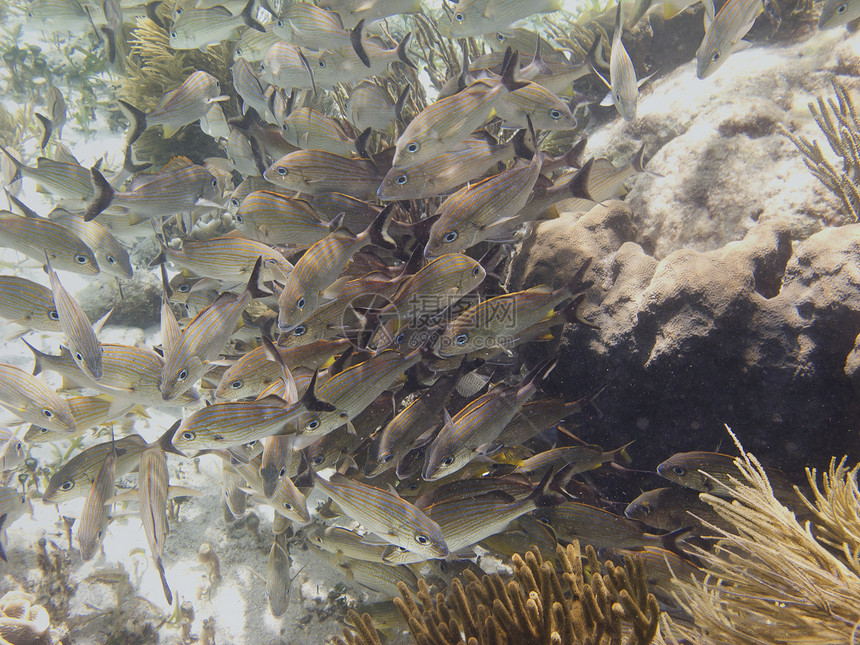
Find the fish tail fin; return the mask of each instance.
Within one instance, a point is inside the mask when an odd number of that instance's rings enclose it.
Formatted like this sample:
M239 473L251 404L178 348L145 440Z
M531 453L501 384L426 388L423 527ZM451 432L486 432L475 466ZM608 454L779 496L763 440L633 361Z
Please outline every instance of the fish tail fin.
M518 81L514 78L519 69L519 52L512 52L511 48L507 48L505 55L501 76L501 83L510 93L523 87L527 86L527 82Z
M679 556L685 559L689 559L689 555L685 554L683 550L678 546L678 542L682 541L691 535L695 531L695 527L691 526L687 526L675 530L660 536L663 548L674 553Z
M530 371L523 380L520 390L530 387L533 385L540 385L540 383L548 377L555 367L558 361L558 357L554 357L541 362Z
M368 151L368 145L369 139L372 133L372 128L368 127L358 135L355 141L355 148L360 158L371 159L370 155Z
M131 146L147 128L146 116L144 112L123 100L119 99L118 102L120 108L129 120L132 126L131 130L128 135L128 146Z
M313 91L316 96L317 93L317 88L314 75L313 70L307 58L301 50L300 48L297 53L302 64L308 73L311 81Z
M135 164L133 156L132 144L129 144L126 148L123 164L123 170L132 175L136 173L141 172L151 167L152 163Z
M658 178L664 177L662 175L646 168L645 149L645 144L643 143L638 150L631 161L631 165L634 170L639 173L646 173Z
M255 263L248 282L246 288L253 298L261 298L271 296L272 294L261 286L260 278L262 270L262 263L263 259L261 255Z
M369 68L371 67L371 63L362 41L365 20L363 17L350 32L350 40L353 48L358 57L365 66Z
M391 218L395 204L389 204L378 214L367 230L370 242L378 247L386 249L392 249L396 248L396 244L389 234L388 229L391 222Z
M570 294L578 294L594 285L592 280L583 280L594 258L587 258L568 282L565 288Z
M396 54L398 59L407 66L417 71L417 67L411 59L409 58L407 48L409 42L411 38L412 33L408 32L398 44L396 50Z
M319 370L318 367L315 371L307 390L305 392L300 401L308 410L315 411L332 411L336 409L334 405L328 402L318 399L315 393Z
M109 27L105 26L101 26L100 29L101 33L105 36L105 48L109 64L113 64L116 62L117 54L116 36L113 30Z
M91 168L91 176L96 198L87 207L84 217L84 221L91 221L106 209L113 200L114 190L104 177L95 166Z
M626 449L636 441L634 440L610 452L613 462L628 466L632 463L632 458Z
M569 301L560 311L560 312L568 322L572 324L579 323L599 330L599 326L584 317L581 311L581 307L586 298L586 293L581 293Z
M159 253L148 265L150 267L160 266L165 264L167 260L164 248L164 243L162 239L157 234L156 238L161 246Z
M600 50L602 43L602 36L596 34L592 44L588 51L586 59L587 59L589 66L594 74L598 76L607 87L612 87L606 79L598 70L598 53Z
M581 168L583 165L582 157L587 145L587 138L583 137L565 154L565 164L572 168Z
M172 425L158 438L157 443L164 452L174 454L183 457L187 456L175 447L172 442L174 436L180 425L181 421L178 420Z
M564 486L560 483L556 483L570 466L564 468L554 477L552 467L545 473L540 482L530 494L527 499L533 501L536 507L545 507L557 505L567 501L567 496L563 492ZM566 475L568 482L572 475Z
M21 170L23 168L23 164L15 157L11 154L5 146L0 146L0 150L7 156L16 168L17 171L13 181L20 179L22 175Z
M53 123L51 119L40 113L36 112L35 115L40 122L43 128L43 135L40 143L40 147L43 151L48 143L53 132Z
M594 162L593 157L587 161L582 166L570 179L568 185L571 196L578 199L585 199L591 201L598 201L593 197L589 191L589 186L591 170Z
M162 560L160 556L156 556L154 559L162 584L164 594L168 604L172 605L173 601L173 595L168 584Z
M265 28L255 19L253 14L254 10L255 0L248 0L240 15L244 24L253 29L260 32L265 33Z
M4 528L5 522L7 518L7 513L3 513L5 514L0 515L0 533ZM4 549L3 548L2 544L0 544L0 559L7 563L7 557Z
M398 121L402 123L404 122L402 113L407 98L410 90L410 86L406 85L400 93L395 104L395 117Z
M536 141L527 139L528 129L520 129L514 136L511 141L515 156L519 158L528 160L532 158L536 149Z
M164 30L167 29L164 23L157 14L157 9L163 4L162 0L154 0L145 4L146 16L159 27Z
M43 372L44 368L42 361L42 359L45 355L44 353L38 350L29 343L24 339L21 340L30 349L33 354L34 358L34 368L32 374L35 376Z

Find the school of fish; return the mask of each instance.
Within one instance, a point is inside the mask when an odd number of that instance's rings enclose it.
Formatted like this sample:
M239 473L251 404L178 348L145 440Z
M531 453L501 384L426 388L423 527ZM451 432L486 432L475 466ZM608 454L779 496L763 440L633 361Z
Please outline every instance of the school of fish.
M135 471L143 535L169 603L173 602L164 547L171 540L166 506L173 490L167 463L208 453L221 460L224 517L234 522L256 504L273 507L276 521L265 575L269 605L274 616L286 613L292 583L290 545L299 540L345 577L382 594L395 595L398 580L412 587L423 570L449 579L455 563L474 559L476 548L506 554L575 539L622 554L634 549L681 570L694 569L678 545L692 535L707 535L714 517L697 492L726 493L719 480L733 472L731 458L713 452L673 455L657 472L676 486L644 492L619 515L581 474L630 464L625 436L606 448L581 442L569 430L599 392L571 402L543 391L556 363L531 348L557 340L564 325L590 324L578 315L580 296L589 286L587 262L568 284L506 292L504 277L509 248L532 223L625 195L625 182L647 170L643 148L625 165L583 156L582 140L559 157L540 151L546 133L582 130L576 82L596 74L621 119L635 121L641 84L623 41L631 2L617 2L608 61L599 35L582 61L517 21L563 9L557 0L458 0L430 13L419 0L326 0L284 3L182 0L136 5L116 0L29 0L21 3L22 20L48 32L77 29L103 35L111 65L129 55L128 29L146 23L176 53L231 42L230 78L221 80L207 70L192 70L148 112L118 97L114 104L129 124L120 167L82 166L61 140L69 97L52 85L36 107L43 134L36 159L3 146L8 206L0 215L0 246L45 266L44 285L4 271L0 278L0 317L16 327L35 358L32 373L0 363L0 403L25 429L0 429L2 471L21 470L30 443L65 442L150 408L167 409L177 421L151 444L137 434L99 439L53 469L46 488L22 487L9 475L0 489L0 529L10 530L33 498L50 505L86 498L74 530L82 559L95 558L118 499L115 481ZM62 283L68 273L127 282L148 271L163 283L160 342L153 346L129 346L99 341L108 317L93 321ZM696 54L696 76L706 79L737 49L763 9L762 0L705 1L705 36ZM134 149L141 134L157 128L181 150L180 132L198 125L211 135L223 154L203 159L190 147L157 168ZM429 61L417 31L463 46L463 69L450 71L429 101L419 87ZM819 27L833 28L860 16L860 1L827 0ZM21 180L37 184L54 206L41 215L20 195ZM130 261L130 250L154 238L157 246L148 266ZM43 352L27 339L35 331L60 340L57 354ZM64 387L54 390L41 378L45 371L62 375ZM307 506L311 490L330 500L322 510Z

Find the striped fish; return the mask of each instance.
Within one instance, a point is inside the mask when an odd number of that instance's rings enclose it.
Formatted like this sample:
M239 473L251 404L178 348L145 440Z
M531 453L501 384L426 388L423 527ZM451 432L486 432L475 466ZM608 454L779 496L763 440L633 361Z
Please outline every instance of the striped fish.
M565 446L548 450L528 458L518 463L515 473L531 473L553 465L558 462L563 462L567 465L572 466L571 474L577 474L598 468L604 463L621 460L629 462L629 456L625 452L630 443L611 451L604 451L598 446Z
M371 562L384 563L383 557L388 547L384 544L369 543L364 536L356 531L341 527L333 526L324 527L318 526L307 533L306 538L309 543L327 552L349 558Z
M281 39L273 31L274 23L270 23L265 26L265 32L260 32L254 29L244 30L241 34L234 50L234 57L237 59L243 59L251 63L259 62L263 60L268 50Z
M167 514L167 505L169 481L165 454L159 445L145 449L140 455L138 489L141 519L153 559L158 570L167 603L172 605L172 593L167 582L162 561L164 545L168 531Z
M345 229L339 228L309 248L300 259L289 276L279 297L278 329L282 332L289 332L304 321L318 308L320 300L324 299L324 292L334 284L354 254L361 249L371 244L384 248L394 248L393 240L388 236L387 230L393 206L390 205L381 211L372 224L362 233L355 235Z
M348 99L346 115L348 120L359 130L370 128L377 130L385 130L396 119L401 119L402 108L408 92L408 85L401 93L396 103L391 97L387 90L377 83L370 81L363 81L354 87Z
M168 260L173 264L198 276L211 278L230 284L246 280L252 271L256 262L262 257L261 280L282 280L292 271L293 265L285 259L282 253L262 243L232 232L226 236L199 241L187 240L183 242L182 249L178 250L162 245L160 254L149 264L152 266Z
M413 448L420 437L440 424L441 412L454 387L459 374L449 374L441 377L427 390L388 422L381 432L377 450L369 459L366 468L369 477L374 477L394 467L406 453Z
M535 82L526 82L523 86L501 98L495 103L497 115L505 122L504 126L510 128L527 128L527 115L531 120L535 129L554 131L572 130L578 128L578 123L569 106L551 91L542 85Z
M228 212L235 213L241 204L247 196L254 192L263 190L287 196L293 196L296 192L285 189L283 191L260 176L251 176L244 179L234 190L230 195L227 202Z
M259 115L265 115L268 110L268 103L265 88L256 74L250 62L243 58L237 58L231 69L233 86L242 101L242 114L246 112L249 107L253 108Z
M240 518L244 516L247 506L247 495L242 488L246 486L246 482L226 461L222 461L222 478L221 483L225 504L234 518Z
M274 480L275 486L271 495L267 496L263 492L264 484L261 474L262 455L258 455L245 464L236 462L231 464L235 471L245 479L249 491L254 493L255 497L258 501L271 507L278 513L294 522L304 524L310 521L310 517L305 496L298 489L289 477L284 476Z
M282 245L297 249L306 248L321 240L331 233L329 222L321 218L307 200L301 198L287 196L267 190L258 190L247 195L233 216L233 220L238 230L250 238L264 243Z
M705 35L701 44L696 53L697 65L697 78L703 79L714 73L732 53L748 47L748 43L741 40L752 27L756 19L763 9L762 0L728 0L715 15L714 0L704 0L705 12Z
M351 33L352 45L327 49L315 55L308 54L317 84L326 88L332 88L338 83L353 83L376 76L384 75L391 64L399 62L413 69L418 69L408 56L407 47L411 37L411 32L406 33L396 47L387 49L375 39L361 38L359 30L355 28ZM359 51L364 52L360 56Z
M495 169L499 163L506 163L513 158L515 150L514 141L500 144L488 134L468 138L457 149L441 153L423 162L408 166L393 166L385 176L377 192L378 198L383 201L411 199L420 199L447 194L458 187L482 176L491 169Z
M314 50L334 49L338 47L351 46L350 34L344 27L338 14L324 9L307 2L294 2L288 6L274 26L273 31L285 40L298 46Z
M46 100L47 116L36 112L35 115L43 125L44 131L40 146L43 151L54 132L58 141L61 137L62 129L66 121L66 104L63 95L55 86L51 86L46 93Z
M175 398L190 388L205 372L205 362L213 359L220 354L234 330L246 306L256 297L264 297L271 294L260 289L258 285L262 264L262 258L258 258L255 264L245 290L237 297L224 293L211 305L197 315L177 337L174 330L166 334L164 317L162 320L162 330L165 358L160 386L163 399L167 400ZM171 330L175 324L175 318L169 326ZM168 306L167 313L172 317Z
M0 486L0 531L4 530L11 524L23 515L30 505L29 497L16 488L4 486ZM5 554L0 544L0 559L6 560Z
M215 77L205 71L195 71L185 79L179 87L164 94L155 110L145 114L132 106L125 104L126 108L135 120L135 131L142 132L150 126L162 125L165 139L171 137L177 130L186 125L191 124L205 117L212 103L226 100L230 97L220 95L221 90L219 82Z
M321 150L301 150L285 155L273 163L264 173L264 178L271 183L299 192L314 194L329 192L343 192L360 199L373 199L384 176L370 160L355 158L347 158Z
M494 114L496 103L506 90L516 89L513 79L514 70L517 66L518 56L514 54L508 64L502 82L485 79L477 80L457 94L437 101L429 105L412 120L398 139L392 163L396 166L412 166L429 160L445 152L463 147L463 143L470 134L488 120Z
M260 346L246 353L225 371L215 391L215 398L222 400L236 400L257 396L273 383L281 379L281 369L279 365L267 358L264 348ZM320 367L336 355L341 353L352 345L345 339L317 341L303 346L277 348L284 362L292 369L298 366L306 367L312 370ZM297 378L297 389L302 391Z
M260 80L285 89L315 89L314 73L307 58L300 48L287 42L277 41L266 52L260 65Z
M88 387L138 403L146 405L159 405L180 406L189 405L197 401L199 397L196 391L188 390L183 394L167 400L163 399L160 389L161 377L164 361L157 353L148 348L114 344L102 344L103 351L102 364L103 375L99 382L94 381L78 368L73 358L68 350L62 349L60 355L54 356L43 353L26 343L34 355L35 363L34 375L46 369L57 372L84 387Z
M818 24L818 28L822 30L836 27L853 21L860 17L860 4L854 0L826 0L821 12Z
M493 226L500 226L514 218L525 205L540 174L542 159L540 152L536 152L528 165L515 166L489 178L458 190L444 201L437 212L438 218L432 225L424 253L426 258L433 258L443 253L457 253L493 236Z
M311 470L316 485L353 519L388 543L420 556L424 559L445 558L450 551L439 525L414 506L401 498L395 493L361 483L336 472L327 481ZM383 556L383 560L390 563L399 549L391 548Z
M104 395L86 396L69 397L66 401L75 419L76 427L72 433L54 431L38 425L31 425L25 435L25 440L32 443L63 440L82 434L91 428L103 425L126 414L134 407L135 403L112 399Z
M405 356L396 350L386 350L365 361L352 366L332 376L320 384L315 395L322 401L327 401L333 405L334 410L309 410L300 415L294 422L298 435L295 448L301 449L344 424L348 424L363 411L411 367L421 361L421 352L417 349L410 354Z
M0 246L13 249L39 262L44 262L46 254L57 269L88 275L95 275L99 273L99 266L94 253L86 244L60 224L41 218L20 217L9 211L0 211Z
M588 261L566 287L555 290L545 284L525 290L494 297L477 304L453 320L445 329L437 344L437 351L442 356L452 356L495 347L504 351L518 340L518 335L547 317L557 306L569 298L581 288L581 279L590 264Z
M544 13L557 11L562 9L562 3L558 0L531 0L527 2L520 0L460 0L454 8L449 33L451 38L461 38L471 36L478 36L503 29L522 19L526 18L536 13Z
M96 222L85 222L83 218L62 209L56 209L49 214L49 218L66 228L92 249L101 270L108 274L119 278L132 279L133 271L127 250L119 240L104 226Z
M559 423L566 418L582 410L582 400L567 402L559 398L550 398L529 402L523 405L516 416L511 420L498 437L499 443L506 446L513 446L522 444L541 432Z
M67 402L39 380L15 366L0 363L0 406L4 407L26 422L43 425L49 429L68 433L74 431L76 423Z
M43 286L20 277L0 275L0 317L12 323L17 324L32 330L56 332L61 331L58 314L54 306L52 292Z
M290 590L292 582L290 575L291 562L286 533L276 534L269 553L266 572L266 587L268 602L272 615L277 618L286 613L290 600Z
M26 436L24 440L18 439L15 432L0 426L0 471L8 471L16 468L23 463L27 456L26 446L24 441L27 441Z
M468 404L452 418L446 418L445 424L428 449L421 477L426 481L434 481L460 470L475 457L488 450L488 446L498 445L498 436L520 409L536 392L541 382L555 366L555 361L538 365L519 385L510 387L497 386Z
M394 15L416 13L422 10L421 0L324 0L318 4L339 14L345 27L352 28L364 19L367 23Z
M208 203L220 197L220 189L214 176L203 167L189 163L146 177L145 182L139 184L131 190L125 192L115 191L96 167L91 168L92 180L97 189L96 197L88 206L84 217L85 221L90 221L109 208L114 211L131 213L139 221L156 217L165 217L180 213L189 213L199 202Z
M393 566L388 563L379 563L335 557L333 567L343 573L348 580L352 580L364 587L381 594L385 594L391 597L396 597L399 592L398 583L402 583L412 590L417 588L417 576L409 567L397 565Z
M304 452L308 463L318 470L323 470L327 468L336 468L353 454L364 443L364 439L355 434L349 432L348 428L344 426L324 436L305 448Z
M198 450L214 448L227 448L259 440L267 436L295 433L295 421L309 408L322 407L329 410L334 406L323 404L315 398L315 376L304 395L297 404L289 406L282 400L273 396L253 401L217 402L205 408L195 411L184 420L176 434L173 444L179 450Z
M277 489L279 480L287 477L288 470L291 466L293 461L293 438L288 436L274 436L263 439L264 447L260 464L260 475L263 496L270 499Z
M90 560L94 555L103 537L103 532L107 525L109 512L106 501L113 496L115 486L114 484L117 456L113 449L107 453L102 463L85 502L79 522L77 533L77 539L81 556L84 561ZM113 441L111 445L116 445Z
M81 33L90 29L92 23L89 13L78 0L30 0L27 4L27 17L33 21L57 30Z
M93 190L89 170L79 164L68 161L58 161L39 156L35 167L25 166L4 147L0 147L6 157L10 160L21 175L34 181L58 199L69 200L76 203L85 203L93 198Z
M351 139L338 121L310 108L302 107L295 109L287 116L281 120L281 132L286 141L303 149L322 150L337 155L347 157L356 152L356 141Z
M190 8L182 10L173 22L169 36L169 46L175 50L206 49L207 45L220 43L225 40L232 40L236 31L245 25L264 34L266 30L253 18L255 0L249 0L240 14L234 16L228 9L220 5L209 8Z
M639 90L639 86L647 80L637 81L635 69L621 39L623 26L621 1L617 3L615 24L610 59L610 80L608 81L596 70L596 66L592 65L594 72L607 86L610 90L609 94L600 105L614 105L619 114L627 121L634 121L636 117ZM590 54L591 59L602 40L598 37L595 41Z
M88 318L79 304L60 283L59 279L51 266L50 260L46 253L47 268L52 290L55 307L59 316L59 321L65 337L65 344L80 369L92 379L99 382L103 374L102 360L103 350Z

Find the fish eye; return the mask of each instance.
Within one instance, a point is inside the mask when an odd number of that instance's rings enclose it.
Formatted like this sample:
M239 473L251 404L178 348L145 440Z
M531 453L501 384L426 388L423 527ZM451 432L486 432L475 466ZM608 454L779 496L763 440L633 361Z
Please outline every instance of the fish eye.
M234 206L238 207L240 205L238 199L234 198L231 198L230 201L231 205Z
M238 48L238 46L235 51L235 53L237 56L241 56L243 52L242 48Z
M402 343L405 338L405 334L404 332L400 332L394 339L394 343L398 345Z
M323 456L317 456L312 460L312 464L314 465L318 465L322 463L323 463L324 459Z
M847 8L847 5L843 4L839 6L837 10L837 13L841 14L845 12Z
M537 518L539 522L544 523L542 524L549 525L550 523L549 518L545 516L538 516Z
M50 419L54 416L53 412L49 409L46 408L42 410L42 414L47 418Z
M420 534L419 534L415 536L415 541L419 543L421 545L426 545L430 543L430 541L427 536Z
M190 287L188 284L183 284L179 286L178 291L181 293L185 293L189 291Z
M301 336L305 334L307 330L305 326L304 325L300 325L293 330L293 334L296 336Z
M309 430L314 430L319 427L320 423L319 420L314 419L307 424L306 427Z
M284 477L284 476L286 473L286 468L284 467L282 467L279 472L279 477Z
M48 313L48 317L52 320L57 321L59 321L59 316L56 310L50 310Z
M177 35L177 33L174 29L174 31L171 31L170 36L175 39L175 38L179 37Z
M22 450L23 446L22 442L19 441L16 445L16 450Z
M408 181L408 176L404 174L397 177L395 181L399 185L403 185L407 183Z
M453 456L449 456L442 461L442 465L447 467L448 466L452 465L454 462L454 458Z
M318 63L318 64L320 68L325 68L326 64L324 60L320 59Z
M285 501L283 505L286 510L292 510L293 508L292 504L289 503Z
M276 168L276 172L280 175L285 177L288 173L288 169L286 167L280 166Z
M46 428L39 428L39 433L41 434L45 434L49 432L50 431Z
M420 147L419 143L415 142L410 142L405 148L407 152L412 153L416 153L420 148Z
M242 387L243 382L240 380L234 380L229 386L233 389L238 389Z
M278 19L276 25L277 23L278 28L283 27L283 21L280 19Z
M481 269L481 267L482 266L478 265L474 267L472 273L475 277L476 276L480 275Z
M81 352L76 352L75 356L76 360L81 361L83 361L83 356Z
M87 263L87 259L86 255L78 254L74 256L74 261L77 263L82 265Z
M445 234L444 238L443 239L446 243L450 243L454 242L457 238L458 234L456 230L452 230Z
M417 490L418 486L417 482L413 482L406 488L409 490Z
M67 480L60 485L59 490L66 492L70 490L74 487L75 483L73 480Z
M304 297L300 297L297 301L296 305L298 309L302 309L305 305L305 299Z
M720 52L715 52L712 57L712 61L715 62L716 62L719 60L720 56Z
M646 504L642 504L637 507L643 514L648 515L651 513L651 507Z
M213 188L217 188L217 179L213 178L211 185Z
M387 463L393 458L393 454L389 453L382 458L381 462L383 463Z
M504 42L505 38L505 36L501 33L497 33L497 40L500 42Z
M182 8L180 7L176 7L175 10L174 9L176 15L181 15L182 11Z
M462 12L456 12L454 15L455 20L460 23L464 22L464 16Z
M182 439L189 441L194 439L196 435L195 434L195 433L190 431L186 431L181 434Z
M458 346L462 346L463 345L467 342L468 338L467 334L463 333L464 334L460 334L455 337L455 342Z
M177 376L177 381L184 381L187 377L187 370L183 369Z
M685 468L681 466L675 466L674 468L673 466L673 471L676 475L680 476L684 476L687 472Z
M107 259L108 263L112 265L117 263L114 257L109 255L108 254Z
M552 109L549 114L552 119L557 120L561 118L562 114L560 110L556 109Z

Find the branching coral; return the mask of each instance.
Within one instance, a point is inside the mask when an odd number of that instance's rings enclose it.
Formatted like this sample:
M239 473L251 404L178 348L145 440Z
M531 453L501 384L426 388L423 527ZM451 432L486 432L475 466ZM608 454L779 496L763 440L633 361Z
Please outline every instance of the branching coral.
M626 644L648 644L658 638L659 612L655 598L648 591L641 562L631 558L623 568L607 562L601 566L592 547L586 547L586 561L584 567L578 543L574 542L565 548L559 546L556 553L559 572L554 562L542 559L537 549L513 557L514 579L507 582L498 574L486 575L480 578L469 570L465 574L465 584L455 577L446 595L438 592L433 598L425 581L420 579L417 598L404 586L399 588L402 596L394 601L406 621L417 645L475 645ZM369 615L359 616L350 614L350 618L358 630L358 635L345 630L343 640L335 640L341 645L373 645L379 642Z
M815 516L813 521L801 526L793 513L776 499L764 470L756 459L741 449L742 457L736 460L745 480L731 482L735 502L704 494L701 496L733 527L731 532L711 527L721 539L711 552L700 551L698 555L709 574L704 580L679 579L678 603L692 616L692 624L667 625L671 635L679 634L695 643L745 645L788 642L809 644L854 643L860 636L860 494L857 476L860 464L849 470L842 461L832 463L819 489L816 471L808 470L808 476L814 491L813 500L807 502Z
M837 99L826 99L819 97L816 103L810 103L809 108L815 121L826 137L831 148L843 161L842 171L837 170L825 157L817 141L808 139L794 134L783 128L783 132L798 148L803 156L803 161L812 174L842 201L844 214L853 221L857 221L860 210L860 122L858 122L856 110L845 86L834 80L833 84Z

